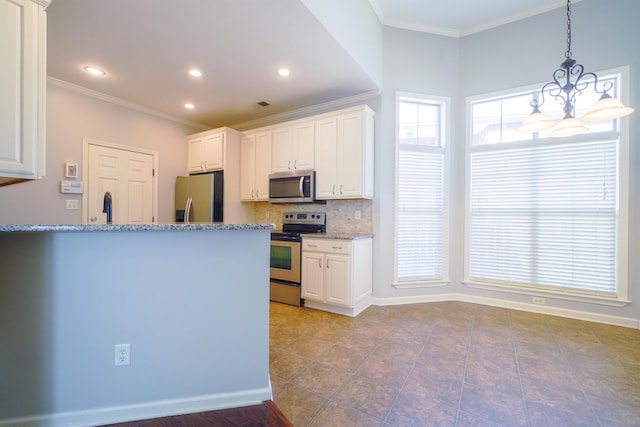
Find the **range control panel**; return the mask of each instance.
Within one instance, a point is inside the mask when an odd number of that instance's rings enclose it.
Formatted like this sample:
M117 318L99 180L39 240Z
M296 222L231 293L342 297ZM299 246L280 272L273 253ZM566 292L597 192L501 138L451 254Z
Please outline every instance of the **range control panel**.
M322 212L285 212L283 215L283 224L325 224L326 218L326 213Z

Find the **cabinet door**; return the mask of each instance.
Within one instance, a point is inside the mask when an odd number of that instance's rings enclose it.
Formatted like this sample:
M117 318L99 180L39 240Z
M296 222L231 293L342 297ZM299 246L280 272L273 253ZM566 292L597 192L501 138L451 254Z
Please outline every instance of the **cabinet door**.
M241 191L240 198L243 201L253 201L255 194L255 188L254 190L255 180L256 166L255 162L256 158L256 134L243 137L241 141L241 164L240 187Z
M204 162L203 160L203 156L205 140L204 137L199 137L197 138L189 139L189 147L188 151L189 155L188 172L199 172L203 171Z
M257 134L256 136L255 151L255 181L254 188L257 200L262 201L268 200L269 175L271 174L271 131Z
M272 151L272 170L274 173L279 172L286 172L292 170L292 142L293 140L292 129L289 127L275 129L273 130Z
M341 117L337 161L337 193L339 197L363 197L363 169L364 163L363 119L363 114L359 112L355 113L347 114Z
M293 157L292 170L307 170L314 169L314 163L315 154L314 150L315 144L315 121L311 121L307 122L299 123L293 127L293 142L292 147Z
M0 133L0 176L21 179L38 179L44 177L45 161L45 137L44 133L45 113L46 57L45 46L46 35L44 10L33 1L25 0L0 0L0 52L2 52L2 71L0 75L0 109L1 114ZM13 180L4 180L0 178L0 182L9 182Z
M324 258L321 253L303 252L302 254L301 291L301 297L314 300L323 301L323 262Z
M338 139L338 121L336 116L318 120L315 127L316 136L315 141L316 189L316 197L320 199L329 199L336 198L336 155Z
M208 135L205 137L204 152L204 169L208 171L220 170L224 170L224 141L225 143L224 133L218 133L216 134Z
M326 293L325 297L327 303L351 307L350 288L350 257L343 255L326 255L324 281Z

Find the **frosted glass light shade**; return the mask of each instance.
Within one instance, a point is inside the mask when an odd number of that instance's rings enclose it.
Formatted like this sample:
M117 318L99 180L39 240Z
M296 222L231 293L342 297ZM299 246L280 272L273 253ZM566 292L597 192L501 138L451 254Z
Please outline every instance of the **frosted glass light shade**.
M605 93L589 110L580 120L587 122L605 121L626 116L632 113L634 110L633 108L624 106L618 99L613 98L609 95Z
M579 121L580 120L570 117L565 118L556 125L555 129L552 130L549 135L551 137L563 137L575 135L586 132L590 129L586 127Z
M521 126L516 129L517 132L524 133L532 133L541 132L550 129L556 125L556 123L548 118L548 117L536 109L533 113L528 116L523 122Z

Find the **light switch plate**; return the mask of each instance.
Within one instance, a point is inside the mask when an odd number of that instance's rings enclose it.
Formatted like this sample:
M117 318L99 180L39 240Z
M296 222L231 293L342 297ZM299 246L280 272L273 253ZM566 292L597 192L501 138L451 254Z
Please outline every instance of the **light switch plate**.
M66 200L66 204L65 209L68 210L77 210L79 209L79 205L78 200Z

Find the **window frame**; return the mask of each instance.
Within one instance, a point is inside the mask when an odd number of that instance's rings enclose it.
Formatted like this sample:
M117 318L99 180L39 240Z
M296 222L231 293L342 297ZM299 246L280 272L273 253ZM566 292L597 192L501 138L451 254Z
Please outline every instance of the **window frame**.
M395 97L394 150L394 190L393 255L393 281L392 286L399 289L433 287L447 286L450 282L449 274L450 222L449 197L450 189L450 184L451 108L451 98L425 94L397 91ZM442 274L439 279L398 280L398 226L399 204L399 180L400 142L399 133L400 129L399 106L401 100L412 100L425 103L439 105L439 136L441 140L441 147L424 146L425 150L432 152L441 152L443 156L443 221Z
M618 119L618 131L593 133L563 138L566 142L615 137L619 139L618 214L616 250L617 266L617 291L615 296L588 295L569 290L565 291L538 287L526 287L497 283L475 282L470 279L470 267L471 241L470 237L471 223L471 176L470 171L473 146L473 125L472 106L474 102L503 97L542 88L543 83L467 97L465 109L466 122L465 127L465 191L464 264L463 283L467 287L535 297L550 297L558 299L621 307L631 303L628 299L628 243L630 163L629 152L630 146L629 119ZM620 83L619 95L622 102L627 105L630 92L629 66L600 71L596 73L603 76L618 75ZM519 146L543 143L553 138L535 138L528 140L476 146L475 150L496 149L503 145Z

